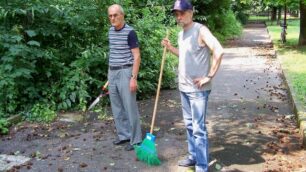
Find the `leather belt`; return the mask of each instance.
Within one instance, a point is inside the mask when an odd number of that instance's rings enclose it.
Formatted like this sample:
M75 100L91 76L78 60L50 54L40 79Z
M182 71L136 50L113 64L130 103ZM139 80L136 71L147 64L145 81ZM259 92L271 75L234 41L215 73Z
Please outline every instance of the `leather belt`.
M109 66L109 69L112 70L117 70L124 69L128 68L132 66L132 64L124 64L126 65L118 66Z

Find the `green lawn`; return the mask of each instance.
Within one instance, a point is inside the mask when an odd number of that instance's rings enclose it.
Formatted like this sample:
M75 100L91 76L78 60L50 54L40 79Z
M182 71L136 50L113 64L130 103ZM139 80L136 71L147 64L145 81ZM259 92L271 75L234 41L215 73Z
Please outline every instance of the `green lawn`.
M264 21L269 20L269 16L259 16L251 15L249 18L249 20L254 21Z
M266 21L270 20L270 16L262 16L253 15L249 16L248 20L251 21ZM289 16L287 16L287 19L291 20L293 19L297 20L295 19L299 19L297 17ZM283 20L283 16L284 18L283 14L281 20Z
M274 22L267 21L268 29L273 41L274 45L278 52L278 56L281 62L283 70L288 74L289 83L290 81L294 87L294 91L304 107L306 107L306 46L300 47L297 46L298 42L299 32L299 20L288 20L287 35L287 43L283 44L281 43L280 38L281 27Z

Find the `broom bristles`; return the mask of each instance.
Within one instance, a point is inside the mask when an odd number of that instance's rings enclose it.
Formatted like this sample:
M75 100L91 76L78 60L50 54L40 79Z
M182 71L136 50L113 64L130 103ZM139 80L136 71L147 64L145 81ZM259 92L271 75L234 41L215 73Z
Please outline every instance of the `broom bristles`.
M135 149L136 155L139 160L144 162L148 164L149 165L160 165L161 163L157 155L156 146L155 148L155 143L150 140L146 139L145 138L140 146L136 146Z

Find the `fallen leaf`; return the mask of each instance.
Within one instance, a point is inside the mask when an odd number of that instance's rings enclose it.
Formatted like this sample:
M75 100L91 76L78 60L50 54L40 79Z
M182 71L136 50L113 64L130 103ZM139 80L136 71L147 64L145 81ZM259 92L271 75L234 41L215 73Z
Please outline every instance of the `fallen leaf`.
M220 169L221 171L222 166L220 164L216 163L215 165L215 169L219 171Z
M81 163L79 166L82 168L84 168L88 166L86 163Z
M154 129L153 130L157 132L158 131L160 131L160 127L154 127Z

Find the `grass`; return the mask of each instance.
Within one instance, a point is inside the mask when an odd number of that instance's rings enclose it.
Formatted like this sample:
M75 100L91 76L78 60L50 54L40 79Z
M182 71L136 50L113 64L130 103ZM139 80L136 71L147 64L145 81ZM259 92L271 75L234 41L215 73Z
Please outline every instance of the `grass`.
M270 20L270 16L261 16L257 15L259 16L255 15L250 15L252 16L249 16L248 20L251 21L269 21ZM298 18L291 16L287 16L287 19L291 20L292 19L298 19ZM281 20L283 20L284 15L283 14Z
M292 85L298 99L301 103L306 109L306 46L297 46L298 42L299 34L299 20L295 19L289 19L287 25L288 25L287 30L287 42L283 45L280 40L281 27L274 22L267 21L268 29L273 41L274 45L278 52L278 56L282 65L283 70L287 73L289 78L287 78Z
M264 21L269 20L269 16L257 16L251 15L248 20L255 21Z

